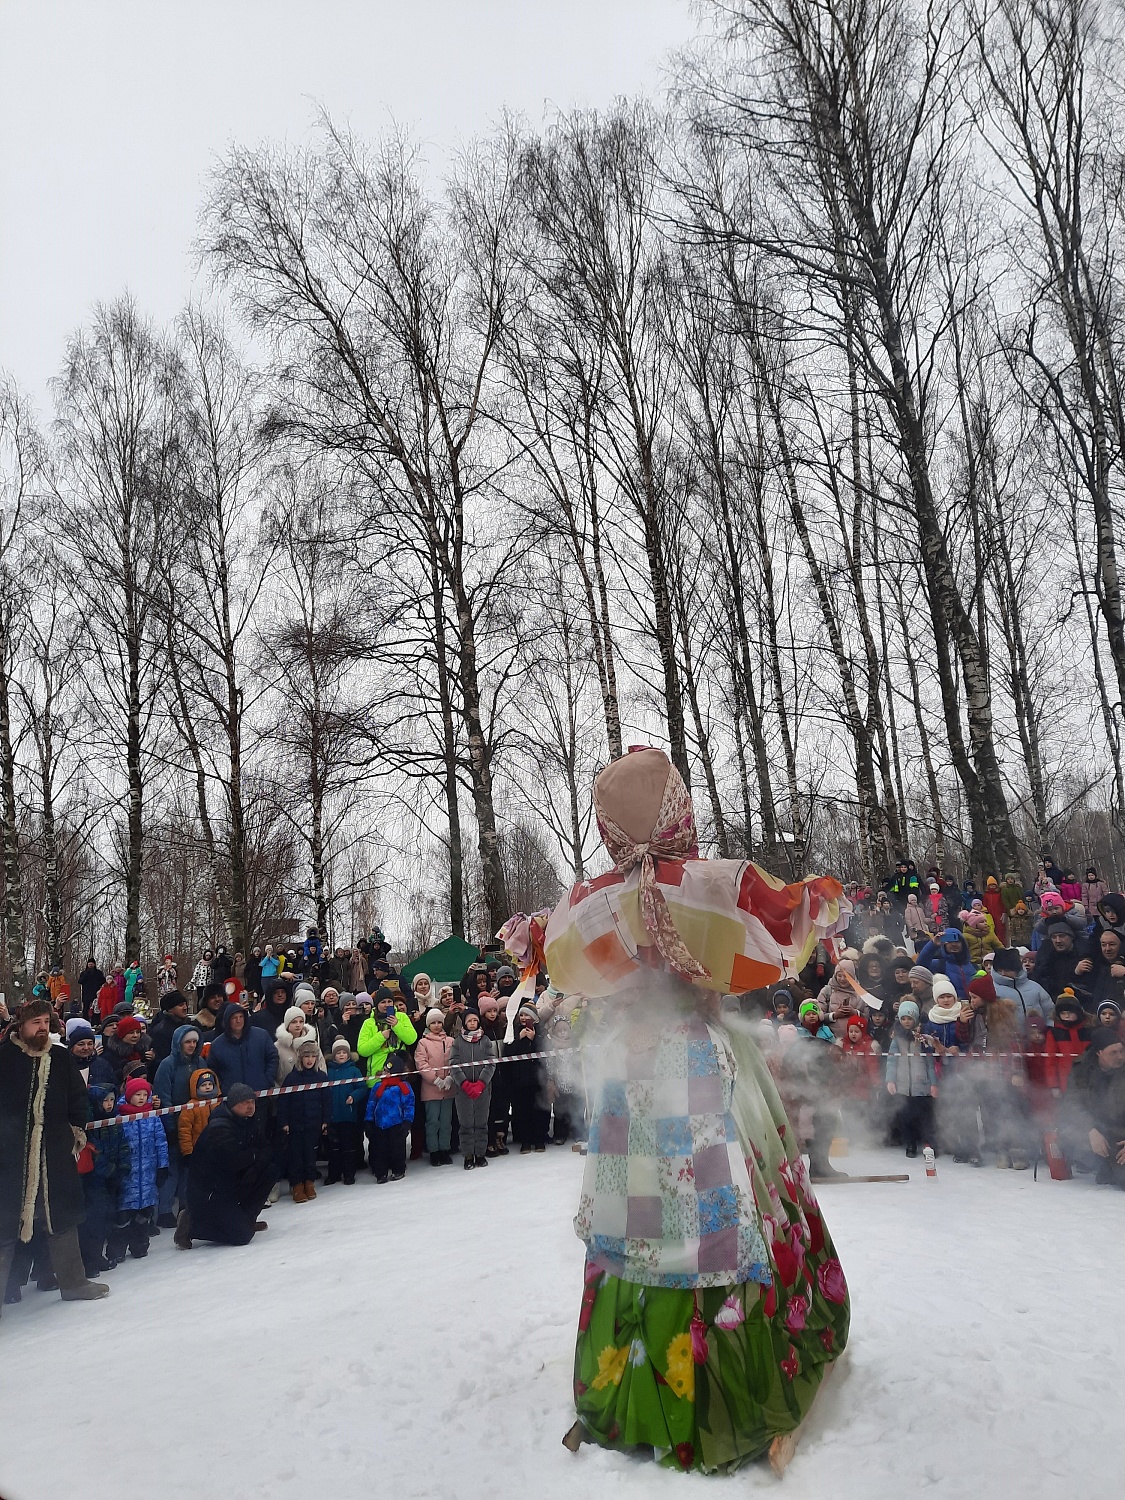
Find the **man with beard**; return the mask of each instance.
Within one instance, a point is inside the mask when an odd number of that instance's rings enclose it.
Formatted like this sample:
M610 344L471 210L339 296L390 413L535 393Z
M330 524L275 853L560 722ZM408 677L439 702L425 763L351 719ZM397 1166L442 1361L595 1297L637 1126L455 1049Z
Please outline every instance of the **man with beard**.
M0 1287L5 1285L17 1244L27 1244L38 1227L44 1230L62 1300L94 1300L108 1294L109 1287L86 1279L77 1230L84 1217L84 1196L75 1158L85 1143L84 1127L88 1117L87 1096L77 1066L65 1048L51 1046L50 1003L36 998L23 1004L0 1050Z

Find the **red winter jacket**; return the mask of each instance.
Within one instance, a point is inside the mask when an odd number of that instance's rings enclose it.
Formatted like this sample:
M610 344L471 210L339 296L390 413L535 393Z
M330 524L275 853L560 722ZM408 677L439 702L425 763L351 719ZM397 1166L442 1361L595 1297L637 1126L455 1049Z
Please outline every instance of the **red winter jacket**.
M1088 1048L1090 1040L1090 1030L1084 1025L1068 1026L1057 1022L1048 1029L1045 1047L1046 1057L1046 1082L1049 1087L1065 1091L1073 1064Z

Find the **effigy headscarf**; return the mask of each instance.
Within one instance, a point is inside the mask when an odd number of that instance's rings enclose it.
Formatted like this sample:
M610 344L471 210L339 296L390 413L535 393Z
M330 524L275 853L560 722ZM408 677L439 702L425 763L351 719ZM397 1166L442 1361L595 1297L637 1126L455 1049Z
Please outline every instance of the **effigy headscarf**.
M607 812L596 781L593 797L596 820L603 842L619 874L626 875L639 866L639 894L641 915L646 929L659 953L670 967L685 978L706 980L711 977L707 969L691 955L677 931L664 896L656 881L655 858L694 858L698 856L698 838L694 812L689 792L678 770L670 763L656 824L647 840L635 842Z
M802 966L819 940L829 944L846 928L851 909L837 880L818 876L787 885L749 860L711 860L698 858L696 823L688 789L664 752L644 747L607 765L595 783L594 802L599 829L615 869L575 885L548 917L542 948L551 983L563 991L596 997L614 995L654 968L718 993L738 993L768 985Z

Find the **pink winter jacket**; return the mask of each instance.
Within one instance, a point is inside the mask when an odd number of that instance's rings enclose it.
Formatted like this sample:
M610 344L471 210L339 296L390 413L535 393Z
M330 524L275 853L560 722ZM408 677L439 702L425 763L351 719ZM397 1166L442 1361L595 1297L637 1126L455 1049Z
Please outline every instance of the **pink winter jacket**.
M445 1100L454 1098L454 1090L450 1088L443 1089L437 1085L436 1079L447 1079L451 1076L447 1065L453 1044L453 1038L443 1033L436 1037L427 1030L419 1039L415 1047L415 1066L421 1077L421 1098L423 1102Z

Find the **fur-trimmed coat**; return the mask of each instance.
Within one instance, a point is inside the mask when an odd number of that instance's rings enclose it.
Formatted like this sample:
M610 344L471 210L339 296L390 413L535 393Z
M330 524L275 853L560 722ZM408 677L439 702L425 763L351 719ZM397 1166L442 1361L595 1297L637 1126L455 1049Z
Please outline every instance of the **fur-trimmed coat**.
M88 1098L80 1070L67 1049L51 1044L44 1055L32 1052L13 1034L0 1043L0 1243L18 1239L28 1241L32 1234L36 1197L41 1193L49 1233L60 1234L77 1226L85 1218L84 1193L75 1160L85 1140L83 1129L88 1119Z

